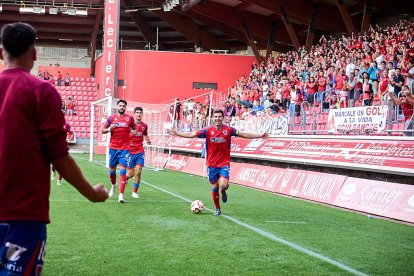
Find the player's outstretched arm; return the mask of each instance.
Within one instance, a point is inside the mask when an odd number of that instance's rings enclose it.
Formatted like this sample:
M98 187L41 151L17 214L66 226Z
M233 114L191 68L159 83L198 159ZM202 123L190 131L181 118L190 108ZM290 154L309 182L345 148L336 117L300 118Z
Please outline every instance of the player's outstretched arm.
M93 202L104 202L108 197L108 193L106 189L103 184L99 184L92 187L89 182L85 178L82 173L75 161L70 155L66 155L66 156L52 161L52 163L57 170L65 180L66 180L80 192L84 196L89 200Z
M167 130L167 133L170 135L182 137L187 138L195 138L196 136L196 132L183 132L177 131L170 129L172 130Z
M259 134L244 132L239 132L238 135L238 137L249 139L261 138L265 139L269 137L269 134L267 133Z

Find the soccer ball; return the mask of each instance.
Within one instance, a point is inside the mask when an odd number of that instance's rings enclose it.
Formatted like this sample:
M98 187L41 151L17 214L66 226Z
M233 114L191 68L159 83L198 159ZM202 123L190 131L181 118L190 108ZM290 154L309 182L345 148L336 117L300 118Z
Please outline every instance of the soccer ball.
M191 204L191 211L194 213L201 213L204 209L204 203L200 200L194 200Z

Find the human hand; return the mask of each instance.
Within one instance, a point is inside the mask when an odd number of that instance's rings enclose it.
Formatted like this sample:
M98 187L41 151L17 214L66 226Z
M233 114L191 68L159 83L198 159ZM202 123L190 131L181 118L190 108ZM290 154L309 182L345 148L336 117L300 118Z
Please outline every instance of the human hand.
M114 123L110 125L108 129L108 131L110 131L117 127L119 125L116 123Z
M103 184L98 184L93 187L94 192L88 199L92 202L104 202L109 196L107 190Z
M171 129L168 129L167 132L169 135L173 135L173 136L177 134L175 130Z
M262 134L261 138L266 139L269 137L269 134L266 132Z

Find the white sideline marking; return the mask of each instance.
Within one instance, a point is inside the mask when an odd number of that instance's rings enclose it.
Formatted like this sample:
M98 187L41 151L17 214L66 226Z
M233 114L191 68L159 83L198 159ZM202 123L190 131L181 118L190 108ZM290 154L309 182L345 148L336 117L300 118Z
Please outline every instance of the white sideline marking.
M153 200L131 199L125 198L126 203L130 204L131 203L182 203L182 200ZM50 200L50 202L87 202L89 203L90 201L86 199L85 200L81 199L75 199L61 200L57 199L55 200ZM118 203L117 201L108 201L106 203L115 203L119 204Z
M255 227L245 223L230 216L221 214L221 217L223 217L258 234L285 245L300 252L316 258L326 262L342 269L353 274L358 275L368 275L345 265L328 257L312 251L302 247L294 243L285 240L279 237L274 235ZM145 181L140 181L151 187L178 198L190 203L192 202L191 200L181 196L149 183ZM214 211L208 208L204 208L212 213Z
M288 224L305 224L305 222L303 221L264 221L267 223L273 223Z
M367 274L354 269L341 263L321 254L317 253L293 243L283 239L277 236L243 222L230 216L221 214L221 217L225 218L256 233L260 235L282 244L287 246L300 252L321 260L339 268L346 271L356 275L362 275L367 276ZM173 196L182 200L186 202L190 203L193 201L189 199L159 187L149 183L145 181L140 181L153 188ZM210 212L213 212L213 210L208 208L204 208ZM93 162L99 165L105 167L104 165Z

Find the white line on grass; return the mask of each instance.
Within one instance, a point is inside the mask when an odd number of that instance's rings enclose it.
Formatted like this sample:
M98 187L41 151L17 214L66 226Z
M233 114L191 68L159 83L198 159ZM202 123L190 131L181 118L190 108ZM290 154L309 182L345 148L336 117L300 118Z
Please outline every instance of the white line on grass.
M267 223L273 223L288 224L305 224L305 222L303 221L264 221Z
M223 217L258 234L285 245L303 253L321 260L340 268L353 274L358 275L368 275L361 272L323 255L312 251L302 247L294 243L285 240L279 237L262 230L256 227L250 225L232 217L227 215L220 215ZM151 187L178 198L190 203L192 202L191 200L181 196L149 183L145 181L141 181ZM213 212L213 210L206 208L207 211Z
M321 260L337 267L353 274L358 275L368 275L364 273L343 264L328 257L305 248L298 245L292 242L290 242L270 233L253 226L227 215L221 215L221 217L225 218L256 233L277 242L285 245L300 252ZM149 183L145 181L140 181L153 188L163 192L180 199L189 203L193 202L189 199ZM213 210L206 208L207 211L213 212ZM94 162L94 163L104 167L104 165ZM85 159L77 157L77 158L85 160Z
M178 201L179 200L148 200L136 199L132 199L125 202L130 203L182 203L182 200ZM61 200L57 199L55 200L51 199L50 202L87 202L89 203L90 201L86 199L85 200L79 199L75 199ZM118 204L117 200L112 202ZM111 203L109 200L107 203Z

